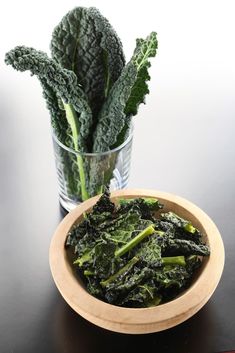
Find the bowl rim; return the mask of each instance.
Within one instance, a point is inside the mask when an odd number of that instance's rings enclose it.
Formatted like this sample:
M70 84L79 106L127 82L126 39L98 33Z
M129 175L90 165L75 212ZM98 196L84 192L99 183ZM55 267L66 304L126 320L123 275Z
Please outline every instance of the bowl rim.
M125 308L106 303L96 298L88 293L85 288L81 286L72 271L71 265L68 262L64 242L68 232L72 226L82 214L93 206L100 196L100 195L91 198L82 203L69 213L65 217L58 226L52 238L49 251L49 260L51 272L56 285L66 302L78 313L86 319L99 326L113 331L127 333L147 333L160 331L174 326L186 320L197 312L210 298L217 286L221 277L224 265L224 246L219 232L216 226L209 216L196 205L182 197L166 192L149 189L126 189L112 192L111 197L113 201L121 197L131 198L132 197L155 197L162 201L174 203L176 207L183 208L198 220L203 230L207 237L211 251L211 253L199 277L201 279L195 281L182 295L171 301L155 307L145 308Z

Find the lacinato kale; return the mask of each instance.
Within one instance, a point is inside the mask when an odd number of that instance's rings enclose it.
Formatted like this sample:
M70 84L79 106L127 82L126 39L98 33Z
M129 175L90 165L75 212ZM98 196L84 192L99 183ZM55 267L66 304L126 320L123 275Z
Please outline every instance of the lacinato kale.
M131 209L138 210L136 211L140 212L142 218L145 219L153 219L152 217L154 213L163 207L156 198L150 198L142 197L144 198L126 199L120 199L119 204L120 204L119 211L119 212L126 213Z
M98 119L98 123L94 135L94 143L93 150L99 152L105 151L111 147L121 144L124 141L118 141L121 132L127 128L129 123L129 117L137 114L137 111L139 104L144 102L144 97L149 91L146 81L150 79L148 68L151 66L148 58L155 57L158 44L155 31L153 32L145 39L138 39L134 53L129 63L124 68L121 73L121 74L111 89L108 97L101 109Z
M170 212L166 213L162 213L160 218L164 221L171 223L174 227L174 232L172 232L172 236L176 238L188 240L191 240L198 244L200 244L202 239L202 235L200 231L192 225L192 223L175 214L174 212Z
M86 158L82 153L92 153L107 152L120 145L126 140L130 130L132 117L137 114L139 105L145 102L145 97L149 92L147 83L150 79L148 71L150 64L150 59L156 55L158 43L156 33L152 32L146 39L137 39L133 55L126 65L121 41L109 22L95 7L76 7L65 15L53 31L50 48L51 52L51 58L45 53L36 49L23 46L18 46L8 52L5 58L6 64L19 71L30 71L32 75L36 75L41 83L45 100L50 113L53 132L59 142L79 153L68 153L65 149L57 147L57 156L60 173L63 177L67 196L75 202L83 201L102 192L106 184L109 184L114 172L117 159L117 153L98 154L94 157Z
M145 241L141 243L139 248L136 252L135 256L141 260L141 265L146 266L150 268L156 268L161 267L162 263L161 253L162 251L161 246L162 242L158 239L162 237L155 234L154 234Z
M111 25L100 13L96 8L77 7L65 15L55 29L52 35L51 50L53 59L59 63L64 67L75 72L77 78L88 98L89 103L92 110L94 119L93 126L95 127L97 120L97 115L101 108L112 86L120 75L125 64L125 60L121 42Z
M149 267L142 268L144 269L140 268L136 264L133 268L131 272L130 272L120 279L118 279L114 282L107 286L106 285L106 290L105 299L110 303L114 304L118 303L124 299L133 289L151 279L154 275L154 270L147 268Z
M201 244L197 244L191 240L177 239L169 239L167 243L167 245L165 251L166 252L170 254L177 255L181 254L186 255L198 255L205 256L209 255L209 248L205 245Z
M86 95L80 87L76 76L74 72L63 68L52 59L49 58L46 53L24 46L19 46L5 54L5 63L12 65L17 71L30 71L32 75L36 75L43 86L44 94L47 100L48 106L52 112L52 121L55 128L55 133L58 139L62 136L64 144L70 138L69 147L72 147L76 151L88 152L88 147L87 142L92 124L92 113ZM81 190L82 199L88 199L87 185L83 160L79 154L77 156L75 173L71 172L74 181L76 182L79 173L79 180L78 184ZM64 115L59 113L57 118L55 113L62 108L63 105L66 119L62 121L57 120ZM73 158L70 164L67 160L62 162L65 168L69 163L69 170L73 171L74 160ZM64 135L65 131L69 128L69 135L66 131L67 139ZM64 123L64 129L57 129ZM55 107L52 108L53 102L56 102ZM64 174L68 175L66 168ZM55 97L57 97L57 102L55 101ZM53 96L54 100L52 101Z
M172 212L164 213L158 216L158 210L164 206L156 199L152 198L120 199L116 206L110 199L110 193L107 189L94 206L90 213L84 215L84 220L72 228L67 237L66 246L71 247L74 253L74 265L76 270L84 280L87 290L93 295L102 300L115 305L130 307L147 307L160 304L173 299L189 286L195 272L201 264L201 257L210 255L209 247L202 242L202 234L191 223ZM195 241L181 238L184 233L190 233L193 238L196 234Z
M108 188L106 188L106 189L97 202L93 207L92 214L92 215L97 214L101 214L105 212L108 212L113 213L115 210L115 205L110 199L110 192Z
M79 150L84 152L87 151L86 141L89 135L90 128L92 123L92 114L85 94L80 87L76 75L71 71L63 68L52 59L49 58L46 53L24 46L19 46L7 53L5 59L6 63L12 65L15 70L22 71L30 71L32 75L36 75L39 79L46 93L48 85L61 100L64 104L64 108L73 111L73 115L77 117L71 121L70 113L66 115L73 134L75 134L74 139L74 149Z

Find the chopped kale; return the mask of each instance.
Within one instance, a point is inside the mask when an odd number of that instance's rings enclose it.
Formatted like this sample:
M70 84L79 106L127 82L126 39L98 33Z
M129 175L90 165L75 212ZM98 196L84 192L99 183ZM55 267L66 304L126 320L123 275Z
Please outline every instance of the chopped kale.
M202 235L199 230L195 228L193 224L173 212L163 213L157 218L157 211L163 207L156 198L120 199L117 206L110 200L110 190L106 190L90 212L84 216L84 220L72 228L68 235L65 246L72 248L75 256L74 265L76 270L84 281L89 293L104 301L115 305L129 307L146 307L155 306L173 299L189 286L195 272L201 265L201 258L210 254L209 247L202 242Z
M126 213L133 209L138 211L143 219L153 219L153 214L157 211L163 207L163 205L155 198L136 198L134 199L120 199L119 202L120 205L119 212Z
M167 245L165 251L170 254L177 255L181 254L186 255L196 255L205 256L209 255L210 252L208 246L201 244L194 244L196 243L191 240L177 239L168 239Z
M172 212L167 212L169 213L162 213L161 215L161 219L170 223L174 226L174 237L176 238L194 241L196 244L200 244L202 240L202 235L200 231L196 228L194 227L190 221L184 219Z

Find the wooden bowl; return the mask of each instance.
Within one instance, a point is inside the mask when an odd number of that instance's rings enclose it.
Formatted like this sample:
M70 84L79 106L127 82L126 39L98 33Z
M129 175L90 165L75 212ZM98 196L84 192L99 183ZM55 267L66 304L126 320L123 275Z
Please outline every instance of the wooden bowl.
M222 240L219 232L212 220L199 208L190 202L180 197L170 194L158 191L140 189L116 191L112 193L112 200L122 197L128 198L139 197L157 197L164 205L164 213L170 210L191 221L205 236L206 243L209 245L211 252L210 256L203 259L202 266L198 271L190 287L186 290L177 298L167 303L155 307L147 308L125 308L112 305L104 302L94 297L87 292L81 280L75 275L71 265L68 260L68 256L64 246L67 234L74 223L81 221L83 212L89 211L96 202L99 197L97 196L86 201L79 205L64 218L58 227L52 239L49 254L51 271L56 285L65 300L76 312L89 321L99 326L112 331L133 334L139 334L155 332L167 329L176 325L186 320L192 316L204 306L211 296L216 288L222 274L224 263L224 249Z

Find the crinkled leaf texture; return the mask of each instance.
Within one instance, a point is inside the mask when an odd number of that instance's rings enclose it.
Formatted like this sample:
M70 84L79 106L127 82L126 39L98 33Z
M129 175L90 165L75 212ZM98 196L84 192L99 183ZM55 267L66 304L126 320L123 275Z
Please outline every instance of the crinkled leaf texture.
M137 39L137 45L133 55L129 63L124 68L120 76L113 86L101 110L96 130L94 133L94 141L93 152L102 152L108 150L115 145L120 134L124 136L126 135L121 132L128 126L129 117L136 114L139 104L143 102L145 95L149 92L146 81L150 79L148 72L150 65L149 58L156 56L157 42L156 33L152 32L146 39Z
M48 84L45 78L41 78L40 80L43 90L43 95L46 101L47 107L50 113L51 121L51 125L54 133L57 139L65 145L73 148L73 142L71 138L71 134L66 117L64 110L60 108L61 99L58 96L54 89L50 86ZM57 153L57 164L59 169L63 174L63 178L65 183L65 187L68 195L74 195L78 193L80 187L80 183L78 171L76 163L75 155L71 154L68 154L66 150L64 150L57 145L55 148L55 153Z
M200 266L201 261L198 255L209 256L209 248L201 243L199 245L191 241L174 238L177 234L172 228L177 228L178 224L171 223L172 227L152 213L162 207L155 198L141 198L122 200L116 207L110 199L110 194L107 189L90 212L80 224L75 225L68 235L65 245L72 248L77 259L73 262L79 272L85 280L88 292L100 299L112 304L127 307L146 307L158 305L174 298L185 288L190 284L191 278L195 271ZM155 231L144 238L133 247L133 242L146 228L153 227L153 221ZM187 221L174 214L174 221L176 216L184 225ZM124 247L129 250L124 253L119 251ZM172 253L178 255L172 258Z
M58 96L66 103L71 104L77 113L78 121L76 122L79 127L80 138L79 139L79 146L80 150L86 151L86 140L89 135L92 122L92 114L85 95L78 84L76 75L71 70L64 69L53 60L48 57L46 53L24 46L18 46L7 53L5 59L6 63L12 65L13 68L19 71L30 71L32 75L37 75L44 88L44 95L51 96L51 98L53 93L53 102L55 102L55 97ZM59 110L58 101L55 110ZM50 91L48 91L48 87L50 87Z
M125 61L121 42L116 33L106 18L104 18L96 8L77 7L65 15L54 31L52 36L51 47L52 57L63 67L74 71L83 90L86 94L95 119L110 89L119 76L124 65Z

